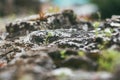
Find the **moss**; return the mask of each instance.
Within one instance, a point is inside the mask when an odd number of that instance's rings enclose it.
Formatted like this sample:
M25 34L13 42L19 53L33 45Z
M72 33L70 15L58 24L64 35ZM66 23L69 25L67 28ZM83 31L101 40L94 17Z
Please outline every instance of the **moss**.
M114 50L102 50L101 53L102 53L101 56L98 61L99 65L99 70L101 70L112 71L113 70L114 62L115 64L117 59L118 60L120 56L119 52Z

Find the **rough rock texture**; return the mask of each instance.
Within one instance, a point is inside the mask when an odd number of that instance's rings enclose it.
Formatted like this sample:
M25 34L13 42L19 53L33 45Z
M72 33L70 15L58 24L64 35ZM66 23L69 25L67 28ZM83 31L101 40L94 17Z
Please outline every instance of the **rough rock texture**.
M0 78L0 80L9 80L7 79L12 80L21 80L19 79L24 80L29 80L27 79L32 80L42 80L40 79L45 80L54 80L54 76L53 76L49 73L51 70L51 63L47 58L47 56L42 56L40 57L36 55L32 55L34 56L22 56L22 58L15 60L15 61L14 65L8 65L7 67L1 68L0 69L0 75L1 73ZM23 58L25 59L22 59Z
M99 58L103 55L102 50L107 49L107 50L112 49L113 49L119 52L120 50L120 29L119 22L120 24L119 16L114 16L110 19L108 19L104 22L99 22L100 25L94 26L94 22L90 22L80 21L77 17L72 10L65 10L63 12L51 15L47 15L42 18L41 19L38 15L23 19L12 22L6 25L6 30L8 34L9 35L1 35L0 38L0 75L1 73L0 78L2 80L7 80L8 78L12 80L30 79L31 80L64 80L63 78L58 79L58 75L56 75L53 71L62 67L66 67L72 69L78 70L79 69L91 71L95 71L99 70L100 63L99 62ZM104 78L101 76L98 78L93 79L93 75L89 75L91 73L87 73L89 76L89 80L97 80L95 79L102 80L100 79L110 80L113 75L117 79L118 75L115 76L116 73L119 73L119 67L116 71L115 69L114 75L107 73L104 74L108 75L108 76ZM66 77L65 80L66 80L73 80L72 75ZM75 80L86 79L87 79L85 75L84 77L82 76ZM76 76L74 75L76 77L83 73L75 72ZM102 73L99 74L102 75Z
M54 67L53 61L51 59L44 51L42 48L37 50L38 49L31 48L30 44L29 47L23 44L21 45L18 43L6 42L8 43L4 42L6 43L0 45L1 49L0 50L1 51L0 54L0 80L8 80L6 79L13 80L18 80L22 79L22 80L26 79L35 80L55 80L55 78L50 72ZM30 48L32 49L29 49Z
M78 29L91 30L93 29L93 27L90 22L79 22L79 20L77 20L76 14L73 14L75 13L71 10L66 10L61 13L57 13L57 14L42 16L44 17L42 18L38 15L34 15L23 19L19 19L13 22L8 23L6 26L6 31L10 34L6 37L8 38L12 38L17 37L17 38L22 35L22 36L27 34L33 31L43 29L59 29L63 28L65 29L74 28Z
M96 70L97 68L97 63L88 57L84 54L81 56L80 57L80 53L78 51L66 49L67 50L61 51L62 50L52 51L47 54L53 59L53 60L57 68L58 67L66 67L75 68L73 69L78 68L90 70Z

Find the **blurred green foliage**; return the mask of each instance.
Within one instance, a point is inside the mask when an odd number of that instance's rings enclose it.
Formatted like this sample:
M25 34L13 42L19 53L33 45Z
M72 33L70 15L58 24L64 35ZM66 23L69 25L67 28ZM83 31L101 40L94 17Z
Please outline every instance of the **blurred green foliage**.
M102 16L102 18L107 18L112 16L113 15L120 15L120 0L91 0L91 2L96 4L97 5Z

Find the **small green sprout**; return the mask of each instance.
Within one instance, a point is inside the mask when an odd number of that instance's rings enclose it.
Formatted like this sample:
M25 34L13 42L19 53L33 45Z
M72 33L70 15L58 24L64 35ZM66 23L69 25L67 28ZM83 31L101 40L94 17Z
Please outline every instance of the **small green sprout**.
M98 30L97 30L100 25L100 22L97 21L93 23L93 28L94 26L96 37L98 34Z
M112 30L111 28L109 32L106 32L104 31L106 37L111 37L113 32L113 28Z
M49 31L45 39L45 44L47 45L49 42L49 37L53 36L52 35Z
M78 55L82 57L86 55L85 54L83 51L80 51L79 50Z
M100 24L101 23L97 21L93 23L93 25L95 29L99 27Z
M65 58L65 54L66 50L61 50L60 53L62 58Z
M97 14L98 16L98 20L101 21L101 14L98 10Z
M110 43L108 41L104 41L103 44L99 44L98 47L101 51L102 50L106 48L108 43Z
M107 37L111 37L112 35L111 31L109 34L109 32L105 32L105 36Z

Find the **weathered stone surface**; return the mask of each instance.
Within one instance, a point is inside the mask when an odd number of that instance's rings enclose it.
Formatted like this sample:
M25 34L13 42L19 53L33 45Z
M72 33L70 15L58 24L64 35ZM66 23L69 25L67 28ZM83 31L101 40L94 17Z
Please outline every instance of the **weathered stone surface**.
M69 48L77 50L75 49L80 50L87 52L91 52L93 50L98 49L97 43L93 41L96 39L92 38L64 38L66 39L61 39L57 41L50 44L49 46L56 45L60 48Z
M30 59L23 62L22 60L17 61L14 65L8 66L6 68L4 67L5 68L0 68L0 72L1 76L0 74L0 80L9 80L7 79L12 80L21 80L19 79L23 80L27 80L25 79L29 80L27 79L32 80L42 80L40 79L45 80L55 80L54 76L49 72L52 70L49 70L44 67L40 66L41 65L45 65L43 63L36 59L34 62L34 59L32 59L28 58ZM43 61L46 65L48 63L46 63Z
M114 28L119 27L120 29L120 22L119 24L120 20L120 16L119 15L117 16L118 15L113 15L111 19L106 19L105 27L106 25L106 27L110 27Z
M120 46L120 33L116 33L116 34L112 36L110 42L112 45L115 44Z
M18 21L11 23L10 22L7 26L6 24L6 30L9 34L8 38L19 37L21 35L25 35L31 32L39 29L38 23L35 21L19 21L18 19Z
M53 61L51 59L45 52L44 50L40 48L38 49L35 48L35 49L30 46L29 47L23 44L21 46L19 43L9 42L2 42L0 46L0 80L8 80L6 79L13 80L25 79L36 80L41 80L39 79L46 80L55 80L54 76L51 74L50 73L50 72L54 67Z
M89 22L85 22L77 20L76 14L73 14L75 13L71 10L66 10L62 12L57 14L49 15L45 16L44 19L42 19L38 16L40 15L34 15L27 18L20 19L13 22L10 22L10 23L6 25L6 31L10 34L6 37L9 38L13 38L25 35L33 31L44 29L46 30L47 29L68 29L72 28L76 29L90 31L88 30L93 30L93 27L91 23Z
M95 61L95 60L90 59L89 56L88 56L85 54L84 53L80 55L80 51L71 50L67 49L69 50L58 50L50 52L48 54L52 59L54 62L57 68L58 67L68 67L76 69L76 68L79 69L92 70L96 70L98 65L97 64Z
M41 48L35 49L33 48L34 46L30 44L27 44L29 45L23 43L22 46L20 43L14 42L16 43L12 42L3 42L0 46L0 62L1 60L0 64L3 64L4 63L8 65L16 65L14 64L18 61L21 61L25 63L23 64L29 64L29 62L32 64L34 64L42 67L48 69L52 69L54 65L52 61L49 56L48 56L44 50L46 50ZM2 65L0 66L1 68L2 66Z
M51 43L60 39L68 38L72 38L70 39L75 38L83 38L81 37L87 38L91 36L92 37L94 37L93 33L89 33L89 35L87 31L86 31L74 29L58 29L54 30L41 30L30 33L24 40L25 41L40 44L38 43L43 43L41 44L45 43L46 40L48 43Z
M38 30L43 28L48 29L53 29L66 28L70 26L75 23L76 23L76 17L73 11L71 10L66 10L61 13L49 16L50 15L46 16L45 17L45 18L41 20L39 16L38 15L31 17L33 18L29 17L31 18L28 17L28 19L26 18L22 20L23 19L17 20L14 22L12 22L6 25L6 29L9 34L9 37L13 37L21 35L23 35L32 31Z
M72 10L65 10L65 11L55 14L45 16L44 15L42 19L38 16L35 18L29 18L21 19L20 21L16 21L9 24L6 27L8 35L7 37L1 37L0 44L0 69L2 69L1 74L2 72L2 77L0 74L0 79L8 79L3 76L5 76L10 73L9 79L10 78L11 80L18 79L23 79L40 80L38 79L47 80L54 80L53 75L50 75L51 71L52 70L56 68L65 67L73 68L79 70L77 69L92 70L97 70L100 65L99 60L102 55L106 49L108 50L110 49L120 51L120 37L119 30L120 32L119 21L119 16L114 17L104 22L98 22L97 25L94 25L94 22L85 22L79 21L76 17L76 16ZM106 78L100 77L99 79L109 79L107 80L111 79L110 76ZM67 78L64 80L68 79L68 80L72 79L73 80L72 78ZM113 75L117 78L119 76L117 75ZM98 78L95 77L95 79L98 79ZM89 78L89 79L93 79L94 80L93 78ZM117 74L117 72L113 74ZM37 76L40 75L39 77ZM83 78L86 79L88 78Z

